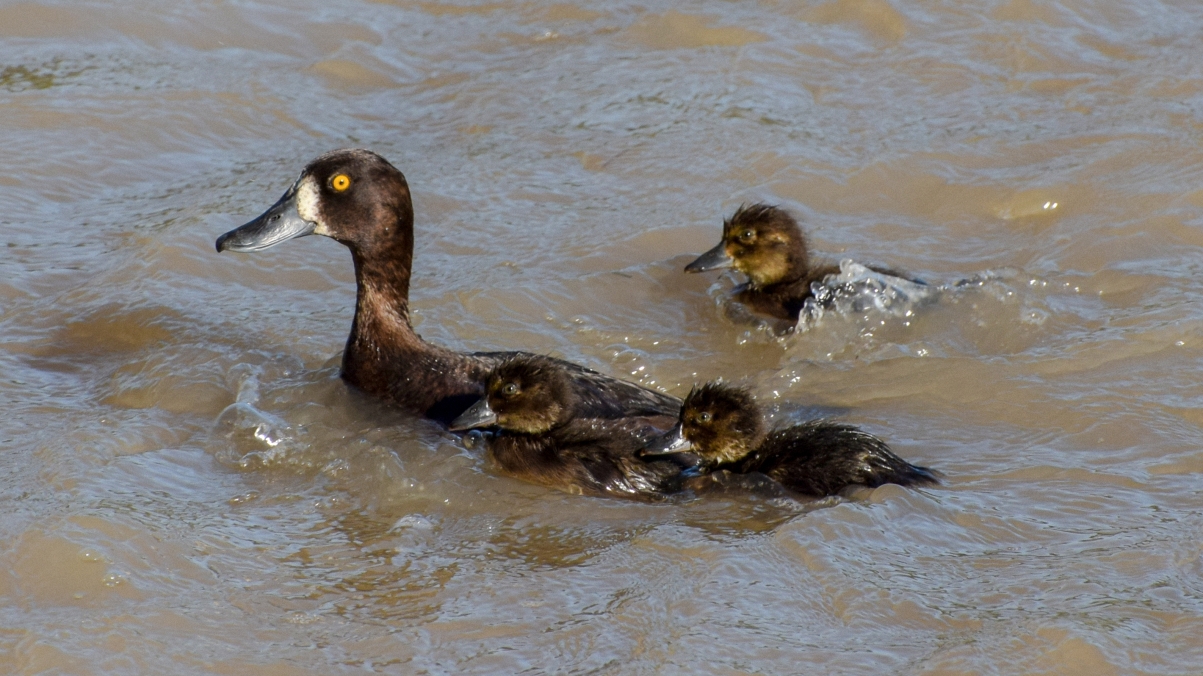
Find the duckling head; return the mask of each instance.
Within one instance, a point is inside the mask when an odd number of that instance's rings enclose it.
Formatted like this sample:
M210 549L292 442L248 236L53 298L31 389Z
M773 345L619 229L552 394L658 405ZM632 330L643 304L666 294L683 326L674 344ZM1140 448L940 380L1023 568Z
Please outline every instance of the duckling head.
M642 456L666 455L687 452L692 452L700 456L705 464L712 465L736 461L750 453L764 436L761 414L754 400L747 390L719 383L708 383L692 390L684 402L678 423L670 432L648 444L641 452Z
M378 245L380 241L412 240L413 211L409 189L403 174L381 156L364 149L344 149L329 152L311 161L293 184L273 206L257 218L220 236L216 242L217 251L252 252L262 250L291 239L313 234L328 236L348 246L354 251Z
M569 376L559 365L547 358L535 356L521 356L509 359L495 368L489 377L485 396L450 424L450 429L456 431L495 425L506 430L527 434L543 434L565 423L571 418L574 405L574 394Z
M748 276L753 287L759 288L802 277L807 272L808 248L805 237L797 222L787 211L775 206L763 204L743 205L729 218L724 221L722 241L718 245L695 260L685 268L685 272L696 272L731 267Z

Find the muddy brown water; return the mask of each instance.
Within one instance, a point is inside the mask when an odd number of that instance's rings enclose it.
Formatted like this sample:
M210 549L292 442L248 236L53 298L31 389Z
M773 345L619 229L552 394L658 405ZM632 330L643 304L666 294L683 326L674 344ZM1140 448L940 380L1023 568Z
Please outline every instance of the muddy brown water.
M0 2L0 340L0 449L0 672L69 674L1197 674L1203 666L1203 99L1203 5L1185 1L1072 1L667 3L146 1ZM255 255L215 254L213 238L270 206L311 156L345 145L374 148L407 173L417 206L414 318L426 339L459 349L522 349L553 354L682 395L695 381L721 376L749 385L780 419L832 414L887 438L905 458L946 471L947 485L917 492L890 486L816 504L731 494L646 505L560 494L501 477L454 436L347 390L336 374L355 296L349 254L335 242L313 236ZM942 284L988 271L991 283L949 294L908 316L834 315L784 344L724 319L714 300L732 280L680 271L716 241L722 215L753 199L793 208L829 257L888 264Z

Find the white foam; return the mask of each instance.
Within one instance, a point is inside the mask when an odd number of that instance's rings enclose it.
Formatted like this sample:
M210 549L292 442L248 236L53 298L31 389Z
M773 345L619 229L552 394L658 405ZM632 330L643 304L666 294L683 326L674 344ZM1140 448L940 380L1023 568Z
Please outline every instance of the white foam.
M875 311L891 317L909 317L919 305L929 301L940 293L941 288L878 272L846 258L840 262L840 272L812 284L813 297L806 300L800 314L797 330L802 333L815 325L827 314L833 312L842 316L863 315L868 312Z

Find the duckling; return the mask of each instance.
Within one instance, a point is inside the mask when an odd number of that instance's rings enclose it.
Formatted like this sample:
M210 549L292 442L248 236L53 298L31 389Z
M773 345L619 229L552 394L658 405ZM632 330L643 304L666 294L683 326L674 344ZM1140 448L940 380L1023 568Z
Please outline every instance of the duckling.
M425 342L410 325L408 296L413 255L413 208L409 188L404 175L380 155L357 148L330 152L311 161L284 195L261 216L217 238L216 251L257 252L305 235L324 235L349 248L356 273L357 295L355 313L343 357L341 374L346 382L378 398L447 424L481 396L490 370L517 352L461 353ZM676 397L608 376L562 360L581 410L593 417L607 419L635 416L662 416L665 428L671 425L681 404Z
M570 376L559 360L524 354L502 362L488 377L485 396L450 424L452 432L496 425L501 431L488 442L488 453L505 474L534 483L575 493L647 499L656 499L681 489L682 470L701 461L690 455L645 460L635 457L640 448L663 431L643 419L633 417L607 420L584 417L588 410L578 398Z
M723 470L738 474L757 472L767 475L789 489L805 495L819 497L837 494L849 486L875 487L888 483L910 486L938 484L942 473L910 464L893 453L883 441L850 425L823 420L815 420L766 433L758 407L747 390L717 383L709 383L693 389L685 400L677 425L671 432L650 442L639 454L646 458L664 457L681 452L694 453L699 460L692 475Z
M749 281L735 290L734 298L754 312L773 318L796 323L806 300L813 297L812 284L841 271L837 264L812 260L807 239L794 217L780 207L760 203L751 205L741 205L732 216L724 221L722 239L719 244L686 266L685 272L692 273L732 267L747 276ZM873 267L874 272L906 278L904 274L884 268Z

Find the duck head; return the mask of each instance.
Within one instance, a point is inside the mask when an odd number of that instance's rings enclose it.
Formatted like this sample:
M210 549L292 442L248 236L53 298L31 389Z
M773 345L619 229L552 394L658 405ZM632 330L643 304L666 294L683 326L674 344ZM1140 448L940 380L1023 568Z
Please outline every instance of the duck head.
M540 434L545 433L567 422L573 414L574 396L570 378L563 368L546 358L535 356L521 356L507 360L493 370L488 379L485 396L451 423L450 430L458 431L495 425L506 430L527 434Z
M807 242L797 222L788 212L775 206L760 204L742 206L728 219L724 221L722 240L718 245L685 267L685 272L698 272L731 267L748 276L753 287L760 288L781 282L797 279L806 273L808 256Z
M708 383L692 390L684 402L678 424L667 434L649 443L640 453L643 457L691 452L699 456L707 466L736 461L750 453L759 443L764 435L761 414L754 400L746 390L718 383Z
M294 183L274 205L257 218L220 236L216 242L217 251L252 252L262 250L291 239L313 234L330 237L346 245L354 252L379 247L384 241L394 245L399 238L412 248L413 209L409 189L403 174L381 156L363 149L343 149L322 155L308 164Z

